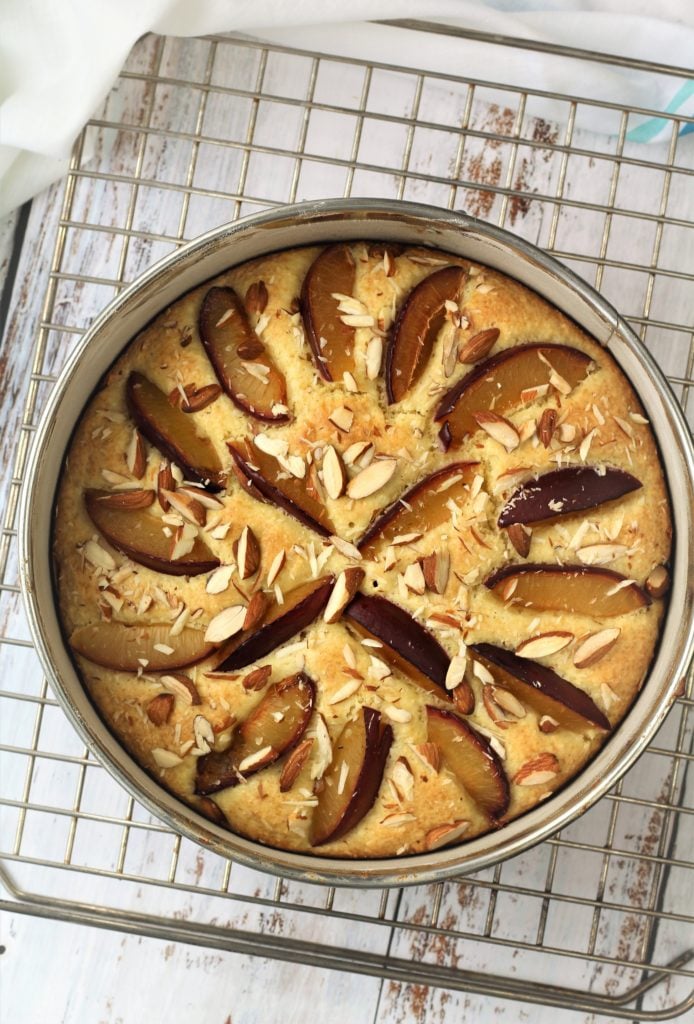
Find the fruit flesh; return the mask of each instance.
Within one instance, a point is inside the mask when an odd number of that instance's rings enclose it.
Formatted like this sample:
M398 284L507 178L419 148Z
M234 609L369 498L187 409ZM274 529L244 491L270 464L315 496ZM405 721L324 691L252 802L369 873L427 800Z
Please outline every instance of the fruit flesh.
M469 498L469 484L474 476L478 463L456 462L432 473L404 494L378 515L357 545L365 558L372 557L378 547L390 544L395 536L417 532L424 534L450 518L451 513L446 503L451 499L458 504Z
M635 582L626 582L628 578L610 569L591 566L527 564L506 566L485 580L485 585L502 599L523 607L540 610L551 610L588 615L596 618L616 616L636 611L651 604L651 600L643 589ZM505 597L511 587L515 587L509 597Z
M382 782L384 769L393 738L393 730L389 724L383 725L379 711L363 706L355 721L347 723L334 745L332 760L323 778L324 783L311 823L311 845L315 847L341 838L358 824L373 806ZM342 792L338 792L341 777L343 781ZM344 775L343 764L348 767Z
M133 371L129 376L126 387L127 404L132 418L144 436L166 456L180 467L186 478L202 483L208 490L215 491L221 490L224 476L220 460L209 438L200 436L196 429L194 415L184 413L169 402L167 395L143 375Z
M76 629L69 638L70 645L79 654L98 665L118 671L136 672L143 668L148 672L167 672L194 664L202 660L212 652L213 645L205 642L203 631L186 628L176 637L170 636L171 624L141 625L134 626L116 622L102 622ZM156 649L155 644L174 649L170 655Z
M548 667L528 659L522 659L510 651L490 644L475 644L468 649L490 671L497 681L508 688L521 702L529 705L539 716L549 715L563 727L575 731L584 731L587 725L606 730L610 730L610 722L588 695Z
M287 411L273 411L274 406L286 404L286 384L283 376L267 353L265 347L250 323L244 305L231 287L213 287L207 293L201 306L198 323L200 337L220 384L230 399L241 409L256 418L264 421L283 422L289 418ZM255 376L247 367L260 369L261 376Z
M592 359L580 350L571 347L555 344L530 343L505 350L479 364L457 383L441 400L435 414L436 422L445 421L449 427L452 445L460 443L464 437L477 431L480 427L474 417L476 413L492 411L497 414L503 414L521 405L521 391L549 382L551 370L540 357L544 357L572 389L585 378L591 366Z
M323 504L309 493L306 486L306 478L301 479L287 475L274 457L263 452L247 440L242 447L228 442L229 450L239 471L252 487L245 486L247 492L260 499L275 504L290 515L322 536L327 537L334 533L335 529ZM285 478L277 479L281 471Z
M428 740L437 746L444 764L454 775L476 803L493 818L498 818L505 813L509 802L509 786L501 761L484 738L453 712L427 705L427 718Z
M385 372L387 395L390 404L400 402L420 378L429 360L436 340L446 318L445 302L456 300L468 273L463 267L449 266L434 272L417 285L410 293L400 311L391 332L387 347Z
M197 795L208 795L236 785L243 779L272 764L298 744L309 723L315 702L315 684L305 673L297 673L270 687L259 703L236 731L230 747L222 752L212 752L199 758L197 764L195 791ZM266 757L242 771L239 767L244 760L269 746L271 748Z
M354 343L355 329L342 322L338 299L333 298L333 294L338 293L351 296L354 290L355 264L347 245L334 245L322 251L309 269L303 284L300 305L307 336L316 367L323 378L328 381L341 380L345 372L354 372Z
M163 532L164 523L157 517L141 510L120 509L109 507L101 500L112 492L89 489L84 493L85 505L92 522L110 544L136 562L156 571L170 575L193 576L211 571L219 565L219 561L198 536L190 552L175 560L170 559L174 539Z
M260 624L252 633L238 633L224 649L222 659L215 670L227 672L242 668L265 656L308 626L322 611L328 600L334 581L333 576L325 576L300 585L284 594L284 604L274 603Z
M498 520L499 527L504 528L516 523L526 524L572 514L616 499L641 487L641 483L631 474L621 469L606 467L600 473L594 466L570 466L543 474L520 485L513 493L500 513Z
M364 638L380 640L383 646L373 650L374 655L383 659L397 670L427 690L439 696L449 696L444 684L450 661L446 652L431 634L403 609L383 597L358 594L346 608L344 616Z

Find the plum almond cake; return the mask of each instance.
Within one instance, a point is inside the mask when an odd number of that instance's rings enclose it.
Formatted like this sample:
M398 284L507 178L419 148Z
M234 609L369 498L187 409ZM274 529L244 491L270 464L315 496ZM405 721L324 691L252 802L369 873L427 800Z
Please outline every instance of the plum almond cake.
M508 276L435 249L372 243L337 243L278 252L234 268L181 297L145 328L118 359L80 417L61 478L55 516L54 553L61 619L84 685L106 724L141 765L171 792L220 826L273 847L335 857L368 858L411 854L463 842L515 819L569 781L608 738L635 698L654 654L667 590L671 532L668 498L654 438L637 396L608 353L559 311Z

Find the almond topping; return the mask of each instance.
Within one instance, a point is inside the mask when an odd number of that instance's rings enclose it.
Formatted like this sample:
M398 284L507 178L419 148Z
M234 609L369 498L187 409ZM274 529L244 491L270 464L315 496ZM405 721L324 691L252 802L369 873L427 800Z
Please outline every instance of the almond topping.
M523 705L506 689L494 683L485 683L482 688L482 697L484 706L491 721L501 729L506 729L508 725L525 716L526 711Z
M306 738L300 742L298 746L292 751L285 763L280 776L279 785L280 792L286 792L291 789L307 760L313 746L313 738Z
M194 718L193 725L193 729L195 740L196 749L203 754L209 753L214 745L215 740L215 736L213 728L210 722L202 715L198 715Z
M474 418L482 429L492 438L506 448L507 451L511 451L518 447L520 439L517 429L508 419L493 412L480 412L474 414Z
M245 526L238 540L234 545L239 571L239 575L242 580L246 579L255 574L258 569L260 561L260 555L259 546L255 535L249 526Z
M232 565L223 565L212 572L206 583L206 592L212 594L216 594L224 592L228 587L235 567Z
M166 723L172 713L175 701L173 694L163 693L155 696L148 704L146 710L147 715L151 722L156 726L160 726Z
M199 693L194 683L188 676L183 673L172 673L160 677L159 680L162 686L174 696L180 698L186 704L192 706L198 705L202 702Z
M141 479L146 471L147 457L144 442L138 430L134 428L128 447L126 454L126 463L129 471L136 479Z
M599 543L582 547L577 550L577 555L581 562L588 565L602 565L607 564L625 555L629 550L626 545L613 543Z
M274 558L268 571L267 582L268 586L273 586L284 565L286 558L286 554L283 548Z
M111 571L116 568L116 563L112 555L95 540L88 540L81 549L86 561L96 568Z
M267 611L270 601L268 595L262 591L257 591L252 597L247 607L243 625L243 630L250 630L256 627L263 619Z
M457 709L461 714L466 715L472 714L475 708L475 695L470 683L464 679L453 689L451 695Z
M204 508L209 510L218 511L224 507L223 503L217 496L206 491L203 488L196 485L187 484L178 488L178 492L193 498L201 504Z
M152 749L151 753L154 760L158 767L164 769L169 769L174 767L183 763L183 759L171 751L158 747Z
M245 758L239 763L238 768L240 773L247 771L270 759L274 753L272 745L268 745Z
M419 744L411 744L411 748L426 766L435 772L438 772L441 764L440 752L438 746L432 742L427 742Z
M255 314L260 315L264 312L268 301L268 293L267 288L263 280L251 283L245 295L245 306L247 313L251 315Z
M546 734L554 733L560 725L555 719L548 715L542 715L539 721L538 726L540 731Z
M545 784L552 781L559 772L560 768L559 761L553 753L543 752L524 764L515 775L513 780L515 784L526 786Z
M349 679L343 686L339 688L327 702L331 706L339 703L347 699L357 692L362 684L361 680L353 679Z
M369 449L373 449L372 443L368 441L358 441L350 445L344 452L342 457L345 464L350 466L355 463L359 462Z
M549 447L556 427L557 415L557 410L552 408L548 408L543 411L537 426L537 433L540 441L546 449Z
M206 509L197 499L182 491L175 491L162 488L162 494L168 505L181 515L186 520L199 526L204 526L206 521Z
M412 719L412 714L407 709L401 708L389 703L384 703L382 707L383 713L391 720L397 723L409 723Z
M381 369L383 349L383 344L382 340L379 336L375 335L370 340L367 346L365 355L366 375L369 380L375 380L378 376Z
M197 533L196 527L189 522L177 527L173 535L173 539L170 558L175 561L190 553L194 546Z
M516 551L522 558L527 558L530 550L532 536L532 532L526 525L519 523L515 523L507 528L507 535L509 540Z
M338 407L330 413L328 418L333 425L339 430L346 433L350 431L354 420L354 413L346 407Z
M382 459L373 462L354 477L349 483L347 489L348 496L353 499L359 499L371 496L387 484L393 476L398 462L394 459Z
M407 566L403 574L404 583L408 590L417 595L423 595L425 591L426 587L425 579L422 568L419 562L414 562Z
M344 610L354 596L364 577L364 570L358 567L351 567L340 572L334 585L324 612L323 618L326 623L335 623L340 619Z
M215 643L221 643L237 633L243 628L247 609L245 605L235 605L226 608L213 617L208 626L205 635L205 641Z
M264 665L253 670L243 678L242 683L243 688L248 691L258 691L263 689L267 684L272 673L272 669L270 665Z
M540 658L552 655L560 651L570 644L574 637L574 633L563 631L553 631L539 634L522 641L515 649L516 655L526 658Z
M559 439L563 442L569 443L574 440L576 433L576 429L574 425L566 422L559 425L558 431Z
M347 481L345 469L339 454L333 446L329 444L324 451L322 465L323 480L328 496L334 500L338 499L344 491Z
M452 823L439 825L433 828L427 832L424 842L427 850L436 850L458 839L466 832L470 825L470 821L458 820Z
M154 502L155 494L153 490L145 489L132 490L116 492L101 496L98 499L99 503L109 508L124 509L143 509L149 507Z
M467 660L467 651L465 645L461 643L457 654L450 660L445 679L445 688L448 690L453 690L461 684L463 680L465 672Z
M157 479L157 494L159 503L163 511L167 512L169 508L169 504L165 497L163 492L167 490L170 491L175 488L175 482L170 464L167 460L163 460L160 464Z
M461 350L458 357L460 362L464 364L472 364L478 362L487 356L499 338L500 332L498 328L488 328L476 334L468 340Z
M430 554L422 560L422 568L426 586L431 591L440 595L444 594L448 584L450 572L450 555L447 549Z
M670 583L669 573L663 565L658 565L649 574L645 582L645 588L651 597L658 599L662 597L668 591Z
M332 535L330 538L331 543L337 551L345 557L357 560L362 560L362 555L358 548L354 545L344 540L336 535Z
M573 662L576 667L581 668L589 667L601 660L611 649L619 638L621 630L616 627L611 627L584 636L579 639L573 657Z

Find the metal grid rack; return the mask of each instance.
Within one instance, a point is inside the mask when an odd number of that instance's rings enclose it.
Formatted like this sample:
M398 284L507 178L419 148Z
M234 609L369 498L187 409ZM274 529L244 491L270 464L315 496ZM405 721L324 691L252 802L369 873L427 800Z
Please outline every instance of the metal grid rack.
M157 257L209 227L263 207L325 195L372 195L413 198L467 211L510 228L558 255L615 301L662 364L685 407L693 384L692 296L686 254L694 254L694 205L686 206L694 174L694 148L680 134L694 119L660 114L669 130L664 146L633 146L628 139L634 115L657 113L566 95L535 92L446 74L322 55L231 37L178 41L149 37L139 42L100 116L89 123L76 144L67 180L0 538L0 599L7 631L0 643L2 693L2 880L8 892L6 909L416 983L644 1020L676 1016L694 1005L686 932L691 926L693 808L685 790L692 731L692 698L684 693L648 751L614 791L574 825L533 851L477 875L417 889L358 892L300 885L262 875L203 852L149 817L80 746L43 679L28 636L19 598L15 519L26 453L41 407L71 346L105 302ZM588 106L610 123L610 134L589 134L580 123ZM475 35L493 56L522 43ZM648 64L615 59L615 64L646 73ZM566 987L547 984L547 977L562 978Z

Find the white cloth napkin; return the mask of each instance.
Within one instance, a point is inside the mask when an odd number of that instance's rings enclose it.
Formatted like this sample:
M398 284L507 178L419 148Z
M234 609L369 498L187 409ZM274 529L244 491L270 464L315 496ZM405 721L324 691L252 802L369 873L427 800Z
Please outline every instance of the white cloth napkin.
M477 30L606 52L686 67L694 65L694 4L686 0L523 0L274 0L0 0L0 217L64 174L73 139L107 94L135 41L146 32L184 36L236 31L291 46L437 70L529 87L605 99L694 116L694 83L665 75L637 73L520 50L505 49L497 67L489 68L489 48L468 40L364 23L378 19L415 18L440 21ZM645 118L629 132L631 141L651 142L669 130L670 123L659 118ZM581 115L595 131L609 130L598 108L583 108Z

